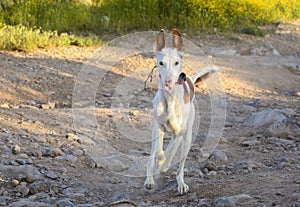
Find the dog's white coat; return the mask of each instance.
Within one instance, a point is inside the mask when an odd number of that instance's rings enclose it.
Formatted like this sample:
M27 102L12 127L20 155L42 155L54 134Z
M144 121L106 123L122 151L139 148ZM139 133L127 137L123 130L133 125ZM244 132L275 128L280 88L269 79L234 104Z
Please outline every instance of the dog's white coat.
M192 136L192 129L195 113L195 109L193 101L194 95L194 85L190 80L190 85L187 80L181 85L176 83L179 76L182 71L182 62L180 53L183 51L183 43L180 35L177 30L173 30L173 48L165 48L164 31L161 30L156 39L155 43L156 57L159 74L159 88L153 101L153 117L152 146L150 156L147 165L147 169L145 185L146 188L150 189L154 187L154 178L153 178L155 162L156 160L161 172L167 171L174 156L180 144L181 144L181 155L179 167L176 177L178 188L178 192L182 194L189 192L189 186L184 181L184 165L191 146ZM165 129L171 132L173 137L164 153L163 142ZM188 77L186 78L195 82L198 77L200 77L199 71L192 79ZM185 96L190 96L187 100Z

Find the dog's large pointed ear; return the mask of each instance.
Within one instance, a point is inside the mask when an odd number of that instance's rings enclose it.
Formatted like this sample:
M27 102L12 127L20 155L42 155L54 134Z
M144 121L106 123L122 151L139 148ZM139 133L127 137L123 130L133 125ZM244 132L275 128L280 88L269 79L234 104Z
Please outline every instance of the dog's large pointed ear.
M165 30L161 29L157 36L155 40L155 43L154 48L155 52L160 52L165 46L165 42L164 31Z
M184 48L183 41L181 34L176 30L178 29L173 29L173 46L175 49L176 47L178 51L183 52Z

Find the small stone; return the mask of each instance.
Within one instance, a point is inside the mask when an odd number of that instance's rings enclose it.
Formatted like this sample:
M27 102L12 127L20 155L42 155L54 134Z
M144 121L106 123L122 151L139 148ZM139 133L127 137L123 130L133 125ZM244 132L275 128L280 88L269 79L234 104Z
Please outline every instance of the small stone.
M227 154L223 151L219 150L214 150L212 153L211 157L217 160L226 161L228 160Z
M29 157L26 153L22 153L17 156L23 159L28 159Z
M77 206L68 199L66 198L64 199L60 199L62 200L57 201L55 206L60 207L75 207Z
M211 207L212 206L207 200L203 199L201 199L196 206L197 207Z
M25 196L28 195L29 191L29 187L28 189L26 186L27 183L25 182L21 182L20 184L15 187L14 191L17 192L21 193L23 195L21 196Z
M66 138L70 140L73 140L77 141L79 139L77 135L72 133L68 133L66 136Z
M80 149L76 149L78 150L73 150L72 153L74 156L80 156L84 155L84 151Z
M134 116L136 116L134 117L139 116L140 112L138 110L134 110L130 112L130 115Z
M1 105L0 108L8 108L6 109L10 108L9 104L7 103L5 103Z
M109 182L112 184L117 184L121 182L121 180L119 178L115 177Z
M19 185L19 181L15 179L14 178L11 182L12 186L15 187L18 185Z
M58 148L51 148L46 151L46 155L52 157L62 156L65 154Z
M54 158L55 160L59 161L63 161L72 162L73 163L77 161L78 159L76 156L72 155L66 155L62 156L58 156Z
M49 171L51 172L47 172L47 174L45 175L48 179L49 178L53 180L56 180L58 177L58 175L53 172Z
M281 112L280 110L274 109L272 110L266 110L252 114L252 116L245 120L244 124L247 126L251 127L256 128L267 126L269 126L275 122L286 118Z
M50 188L50 186L46 183L43 181L37 181L29 185L30 193L31 194L33 195L39 193L44 192L48 192Z
M16 159L15 162L21 165L23 165L27 164L26 160L22 159Z
M210 55L215 57L230 56L235 56L240 55L238 51L234 49L226 47L215 47L213 48L209 51L209 53Z
M113 95L109 93L103 93L103 96L106 97L111 97Z
M15 154L19 154L21 152L21 148L17 145L14 145L12 149L12 152Z
M259 141L255 140L247 140L249 141L244 141L240 144L242 147L246 147L255 146L255 145L261 143Z
M241 203L239 202L243 202L242 201L251 199L252 197L246 194L238 194L240 195L235 195L233 196L220 198L218 199L214 202L216 204L213 206L218 207L232 207L243 206L239 204Z
M237 108L239 109L237 109L239 113L253 113L257 111L258 110L254 107L249 105L243 105L239 107Z
M44 109L54 109L55 107L55 103L53 102L47 102L49 103L41 104L41 108Z
M34 100L30 100L28 103L28 105L32 106L36 106L37 105L35 101Z
M207 176L212 177L217 175L217 172L215 171L210 171L207 175Z
M206 168L205 168L201 171L205 174L208 174L209 172L210 171Z
M41 175L39 171L34 166L30 165L13 166L5 165L1 165L0 163L0 171L5 171L13 178L21 181L22 180L31 183L41 178Z
M203 166L206 168L210 171L217 171L218 169L215 163L211 161L209 161Z
M22 200L15 202L12 203L7 206L10 207L50 207L50 205L43 203L38 202L34 202L30 200L26 199L22 199Z
M300 73L300 64L298 63L292 62L290 62L284 65L284 66L292 72L296 73Z

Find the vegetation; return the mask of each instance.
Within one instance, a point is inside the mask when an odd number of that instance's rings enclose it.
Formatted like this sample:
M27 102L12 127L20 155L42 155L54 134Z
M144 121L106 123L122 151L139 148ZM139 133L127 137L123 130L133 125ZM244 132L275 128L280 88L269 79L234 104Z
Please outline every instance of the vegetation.
M137 30L157 30L161 28L171 28L176 27L185 32L192 34L199 31L222 31L239 32L256 35L264 35L266 32L259 27L261 26L280 21L292 21L300 18L300 0L253 0L54 0L1 0L0 7L0 49L18 49L27 51L37 47L46 47L56 45L67 45L71 44L84 45L99 43L99 39L89 36L85 38L86 34L94 34L101 36L109 34L119 35ZM11 37L7 37L8 32L12 34ZM69 35L70 33L82 36ZM28 44L26 47L22 44Z

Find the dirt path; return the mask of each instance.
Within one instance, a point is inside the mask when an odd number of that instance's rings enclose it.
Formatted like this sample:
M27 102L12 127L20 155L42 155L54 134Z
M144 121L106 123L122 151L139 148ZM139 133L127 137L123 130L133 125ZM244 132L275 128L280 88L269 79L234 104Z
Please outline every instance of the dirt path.
M148 90L143 90L143 82L154 64L152 55L131 55L112 67L107 71L101 71L95 61L84 69L92 74L81 83L78 78L87 63L96 52L96 48L54 48L50 50L39 50L29 54L14 52L0 52L0 206L109 206L176 206L300 206L300 26L296 23L292 25L279 25L276 33L264 38L256 38L245 35L224 36L216 35L194 37L193 42L203 50L203 59L220 67L224 71L217 76L222 84L223 97L217 103L226 110L226 120L221 138L213 154L207 159L203 159L201 149L211 129L214 100L210 81L199 87L196 99L198 120L193 145L188 157L186 167L186 181L190 187L190 193L182 196L177 195L175 176L177 167L176 162L168 172L156 176L156 188L150 191L143 188L145 163L150 151L151 129L151 100L155 93L155 81L149 84ZM85 95L93 94L95 99L87 99L72 103L80 88L75 87L83 83ZM258 112L266 113L259 119L252 116ZM100 84L94 84L98 78L102 78ZM171 139L167 136L166 143Z

